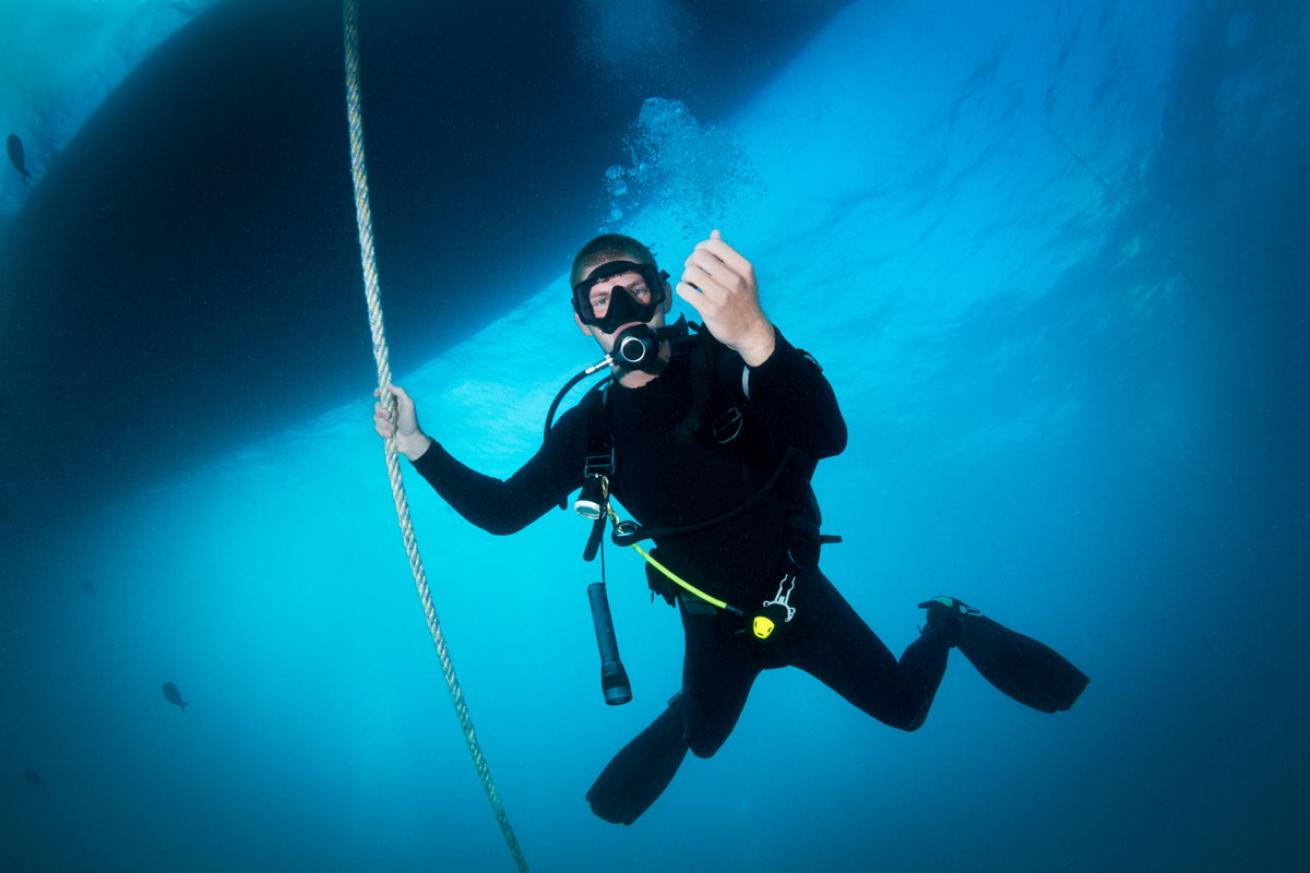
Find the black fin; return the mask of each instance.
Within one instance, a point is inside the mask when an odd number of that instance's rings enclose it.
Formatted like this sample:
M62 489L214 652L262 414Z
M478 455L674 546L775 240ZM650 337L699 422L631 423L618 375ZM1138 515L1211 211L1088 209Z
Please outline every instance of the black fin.
M1089 682L1088 677L1059 653L1039 641L1009 629L982 615L965 615L965 630L958 644L959 650L992 685L1017 701L1040 711L1051 713L1068 710L1078 698Z
M676 696L656 720L617 754L606 767L585 796L596 816L612 823L630 825L647 810L664 791L677 771L688 750L680 696Z

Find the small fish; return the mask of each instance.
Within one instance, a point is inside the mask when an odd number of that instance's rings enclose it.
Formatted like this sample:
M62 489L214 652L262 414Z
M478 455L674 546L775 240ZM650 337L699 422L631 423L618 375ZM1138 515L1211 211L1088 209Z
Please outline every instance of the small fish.
M81 585L81 590L90 595L95 595L97 590L94 584L88 581L84 581Z
M43 786L47 784L46 780L36 771L32 769L28 769L23 772L24 777L29 784L36 786Z
M15 134L11 133L8 137L7 142L7 147L9 158L13 166L22 176L26 180L30 180L30 174L25 165L25 160L24 147L20 138Z
M177 686L172 682L165 682L162 687L163 694L166 700L184 710L188 703L182 699L181 693Z

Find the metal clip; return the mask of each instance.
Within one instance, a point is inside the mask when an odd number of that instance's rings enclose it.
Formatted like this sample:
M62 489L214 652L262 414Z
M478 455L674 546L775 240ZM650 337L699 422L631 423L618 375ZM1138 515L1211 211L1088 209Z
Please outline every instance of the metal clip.
M773 600L764 601L763 606L780 605L787 611L785 622L791 622L797 610L788 603L789 599L794 590L797 577L790 573L785 573L781 578L778 590Z

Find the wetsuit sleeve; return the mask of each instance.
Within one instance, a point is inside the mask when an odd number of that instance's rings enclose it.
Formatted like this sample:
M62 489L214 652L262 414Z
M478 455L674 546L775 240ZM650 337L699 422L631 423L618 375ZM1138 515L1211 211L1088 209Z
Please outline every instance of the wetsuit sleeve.
M832 387L814 358L792 346L776 328L776 347L768 359L757 367L747 367L743 376L743 390L752 406L765 412L770 420L771 427L786 443L817 459L838 454L846 447L847 429Z
M469 522L493 534L504 535L516 532L539 518L581 484L584 444L583 415L575 407L561 417L537 453L507 480L501 480L478 472L461 463L434 440L424 454L413 462L416 469L448 504Z

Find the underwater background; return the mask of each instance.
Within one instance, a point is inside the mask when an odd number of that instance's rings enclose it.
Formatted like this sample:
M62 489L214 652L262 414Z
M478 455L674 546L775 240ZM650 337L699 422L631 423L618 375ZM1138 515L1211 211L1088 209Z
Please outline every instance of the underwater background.
M670 273L713 227L756 265L766 314L825 367L850 427L850 447L815 475L827 529L845 538L824 553L825 573L896 653L917 636L921 599L950 593L1062 651L1093 680L1072 711L1048 717L1001 696L955 653L926 725L909 735L880 725L796 669L762 674L734 735L712 760L689 757L665 795L630 828L595 819L582 796L610 757L659 713L680 682L681 630L675 612L649 597L639 559L609 550L609 599L635 699L623 708L604 705L585 591L598 569L580 560L587 524L556 511L509 539L471 529L405 464L417 532L447 640L497 786L530 865L539 871L1305 870L1310 864L1310 662L1303 639L1310 615L1310 9L1298 2L776 4L657 2L521 4L555 17L545 52L597 87L602 113L510 50L470 71L560 124L529 138L515 133L512 169L423 155L422 106L385 97L386 63L440 96L443 84L414 72L439 58L368 47L373 2L363 3L364 93L383 290L400 383L416 398L423 428L476 470L507 477L535 451L549 399L597 353L571 322L565 274L574 250L602 228L646 239ZM409 576L370 409L374 377L353 236L340 60L322 69L336 139L288 144L236 126L224 148L253 145L203 196L160 181L198 142L134 155L149 177L131 197L105 198L71 164L120 154L134 114L107 115L119 93L166 88L167 74L118 45L105 106L57 137L18 130L32 108L10 64L3 119L27 141L32 183L6 168L0 371L0 868L7 870L513 870L464 745ZM165 197L200 230L174 283L113 280L174 246L157 233L112 269L91 260L100 238L65 230ZM223 51L222 3L156 3L172 24L133 39L160 55ZM206 226L216 192L318 151L330 171L262 192L277 217L234 211ZM487 11L446 30L488 52L520 30ZM753 18L761 49L720 74L697 58L732 50L734 15ZM37 43L12 46L90 80L72 51ZM340 46L335 3L286 3L277 14L326 11L325 44ZM323 255L297 222L319 218L337 234ZM123 314L169 304L176 332ZM228 309L291 288L297 293L262 314ZM233 84L229 103L253 102L267 72ZM487 90L486 136L511 123ZM436 256L445 222L472 241ZM264 242L258 250L223 242L244 227ZM393 3L390 24L403 23L416 4ZM5 16L31 24L33 12L6 2ZM345 330L324 330L323 312L342 313ZM195 355L171 335L204 338ZM188 706L164 699L171 681Z

